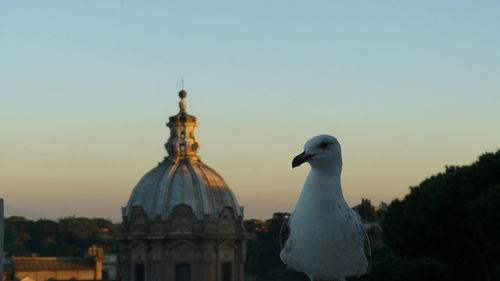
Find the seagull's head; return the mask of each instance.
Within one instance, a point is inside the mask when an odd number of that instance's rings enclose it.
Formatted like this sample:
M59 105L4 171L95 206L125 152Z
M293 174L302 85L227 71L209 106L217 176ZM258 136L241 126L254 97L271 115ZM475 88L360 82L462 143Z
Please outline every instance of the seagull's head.
M304 152L303 152L295 157L292 162L292 168L297 167L306 162L310 164L313 169L341 169L342 165L341 149L340 145L338 141L335 137L328 135L320 135L312 138L304 144Z

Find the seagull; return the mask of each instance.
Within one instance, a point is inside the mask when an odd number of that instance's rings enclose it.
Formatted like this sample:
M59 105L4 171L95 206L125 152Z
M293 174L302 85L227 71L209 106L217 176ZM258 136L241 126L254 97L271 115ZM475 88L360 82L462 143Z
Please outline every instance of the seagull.
M312 138L304 144L304 151L292 160L292 169L306 162L310 164L311 168L303 187L300 197L291 216L288 220L290 234L280 254L281 260L291 269L303 272L313 281L343 281L349 277L358 277L367 273L370 254L368 238L363 229L361 220L358 214L347 205L342 193L340 176L342 168L341 148L337 139L329 135L320 135Z

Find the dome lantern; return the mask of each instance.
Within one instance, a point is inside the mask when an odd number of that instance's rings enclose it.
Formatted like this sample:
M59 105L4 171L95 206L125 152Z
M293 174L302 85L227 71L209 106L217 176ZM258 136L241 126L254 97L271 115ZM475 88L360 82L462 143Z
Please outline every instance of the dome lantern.
M169 118L169 122L165 125L170 128L170 136L165 146L171 161L173 162L183 158L190 158L194 160L199 160L197 153L200 145L195 137L195 130L198 125L196 117L188 114L186 110L187 104L185 100L187 93L184 89L178 93L181 100L179 103L180 110L178 114Z

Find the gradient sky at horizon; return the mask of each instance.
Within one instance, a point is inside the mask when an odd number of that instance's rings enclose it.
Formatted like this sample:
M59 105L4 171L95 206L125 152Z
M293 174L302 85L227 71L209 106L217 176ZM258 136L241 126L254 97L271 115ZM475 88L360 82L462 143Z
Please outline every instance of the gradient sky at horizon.
M120 207L125 206L134 184L166 155L163 145L168 136L167 117L177 113L181 75L185 77L189 113L198 117L201 159L224 177L245 209L246 218L269 218L275 211L292 211L309 168L305 166L292 170L291 161L311 136L326 133L337 136L343 146L343 188L348 204L357 204L363 196L375 203L400 198L426 177L444 170L445 165L462 165L474 162L481 153L500 149L500 4L496 1L239 1L175 1L84 0L34 1L1 1L0 6L0 146L0 197L5 199L7 214L27 214L32 217L58 218L71 215L110 218L120 222Z

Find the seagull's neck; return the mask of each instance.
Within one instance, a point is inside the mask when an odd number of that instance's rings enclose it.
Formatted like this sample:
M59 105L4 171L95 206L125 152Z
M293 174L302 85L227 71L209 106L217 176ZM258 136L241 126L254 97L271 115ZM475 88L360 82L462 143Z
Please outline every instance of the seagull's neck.
M321 196L324 196L329 199L338 200L344 200L344 199L341 187L341 178L340 180L341 172L341 168L333 169L316 169L312 168L307 178L308 186L318 190L311 190L312 193L320 192Z

